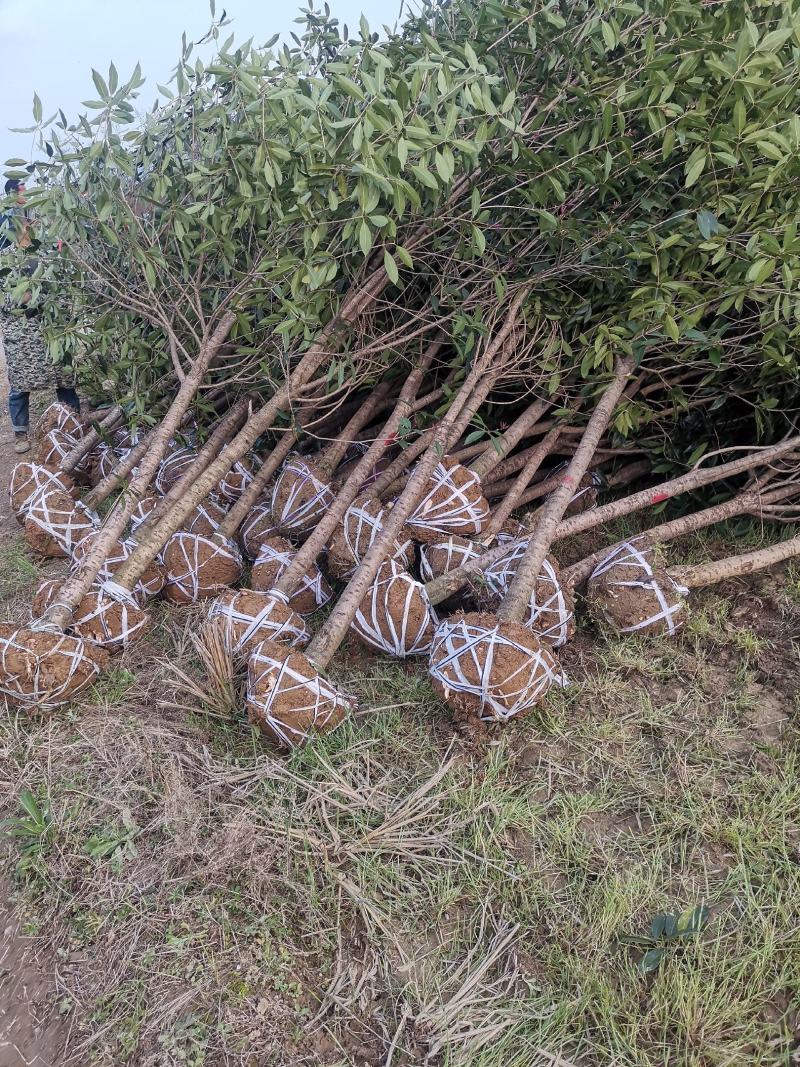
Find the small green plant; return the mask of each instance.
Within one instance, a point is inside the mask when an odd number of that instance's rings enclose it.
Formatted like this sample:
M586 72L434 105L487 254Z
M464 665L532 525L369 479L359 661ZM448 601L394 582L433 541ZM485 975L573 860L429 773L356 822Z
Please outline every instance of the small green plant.
M86 849L92 859L97 861L108 860L110 866L114 873L119 873L125 858L136 858L137 850L134 841L140 830L132 816L129 808L123 808L122 815L122 828L117 827L106 829L90 837L86 844Z
M624 935L619 939L622 943L642 947L646 949L638 965L638 970L644 975L657 969L668 949L695 937L706 924L710 913L708 906L701 904L677 914L673 913L658 913L651 921L649 935Z
M30 790L24 788L19 797L19 804L25 815L10 817L0 822L0 832L7 837L15 839L18 843L19 857L17 868L20 872L28 870L37 862L44 852L51 832L52 822L48 806L38 802Z

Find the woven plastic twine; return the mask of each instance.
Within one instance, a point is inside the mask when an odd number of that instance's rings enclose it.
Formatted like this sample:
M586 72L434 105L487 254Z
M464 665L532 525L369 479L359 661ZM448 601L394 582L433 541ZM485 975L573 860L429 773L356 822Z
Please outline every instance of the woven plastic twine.
M0 693L13 703L37 710L50 710L70 701L95 681L106 661L101 652L93 653L91 645L76 637L66 634L37 631L8 624L0 624Z
M671 636L679 631L684 621L682 615L689 590L675 582L666 571L662 573L669 588L664 589L658 579L646 554L636 546L639 537L619 545L596 565L589 579L589 584L604 575L606 586L644 590L653 594L658 604L658 610L645 619L631 625L620 627L602 605L602 597L592 598L598 603L605 619L621 633L632 633L644 630L662 622L666 633ZM632 579L613 578L614 569L630 566L638 576ZM678 599L674 600L667 594L677 594Z

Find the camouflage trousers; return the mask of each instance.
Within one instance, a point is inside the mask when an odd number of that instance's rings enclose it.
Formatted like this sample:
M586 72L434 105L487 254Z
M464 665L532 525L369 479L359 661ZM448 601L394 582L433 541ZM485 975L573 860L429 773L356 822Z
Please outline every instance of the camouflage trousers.
M29 392L60 387L70 387L75 383L71 369L54 365L42 335L38 319L3 312L0 316L0 338L4 348L9 385L12 391Z

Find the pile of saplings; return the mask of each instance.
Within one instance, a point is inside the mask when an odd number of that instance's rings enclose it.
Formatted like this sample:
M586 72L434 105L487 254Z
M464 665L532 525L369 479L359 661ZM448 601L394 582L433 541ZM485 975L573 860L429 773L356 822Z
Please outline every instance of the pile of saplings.
M563 8L456 1L411 17L396 33L348 39L329 14L310 12L297 49L222 45L212 64L194 62L187 44L177 69L174 96L140 121L133 107L142 76L97 78L96 116L36 125L47 156L23 169L41 247L60 246L31 264L20 252L9 280L11 295L37 309L53 352L75 360L90 392L113 389L115 403L84 417L53 404L39 421L35 459L15 466L9 496L32 553L69 560L67 575L40 584L27 626L0 625L0 690L12 703L47 710L72 700L148 629L153 597L179 606L207 602L207 618L243 675L248 715L273 741L290 748L340 724L354 705L325 672L348 635L377 654L427 660L432 686L460 718L500 724L525 714L565 680L557 655L574 633L576 593L603 630L676 635L686 621L689 590L800 555L800 538L696 566L665 566L663 543L737 515L790 524L798 514L800 438L790 428L798 377L795 363L800 81L793 4L696 6L579 3ZM559 542L592 529L594 551L568 568L559 563ZM614 543L605 524L649 509L638 536ZM757 79L782 86L780 93L752 92Z

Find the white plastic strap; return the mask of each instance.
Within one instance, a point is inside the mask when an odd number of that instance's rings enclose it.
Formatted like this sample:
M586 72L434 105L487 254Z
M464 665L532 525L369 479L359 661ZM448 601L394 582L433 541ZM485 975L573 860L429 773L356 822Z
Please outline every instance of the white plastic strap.
M167 576L167 585L176 586L193 602L197 601L200 591L200 570L216 559L231 559L241 568L241 557L234 543L228 540L224 543L204 536L177 531L168 542L169 554L164 557L170 561ZM201 544L207 546L209 551L203 560L199 560ZM178 555L177 567L175 559Z
M351 626L370 645L397 658L425 654L429 651L438 620L423 585L391 559L383 564L377 578L360 604ZM413 605L424 607L425 611L418 626L412 627L411 609ZM400 606L400 618L394 616Z
M25 629L13 631L8 637L0 636L0 692L16 702L48 711L70 700L99 674L99 665L88 655L83 642L78 638L63 634L45 655L34 655L20 636L25 634ZM74 685L74 678L80 666L86 662L91 666L81 685ZM55 682L57 674L55 667L57 663L64 663L68 666L64 677L59 683ZM15 672L12 663L12 656L24 665L23 671Z
M29 521L53 539L67 555L71 556L76 545L87 534L97 529L100 524L99 517L81 502L70 499L71 506L69 510L59 506L53 499L55 493L61 496L67 496L57 490L46 490L39 496L29 510L26 517Z
M355 563L359 565L376 538L382 531L386 510L375 502L370 501L363 503L354 503L349 506L343 520L342 531L345 543ZM395 539L393 543L392 558L405 560L412 543L409 538L402 542Z
M314 524L333 503L335 498L330 486L318 479L300 457L295 456L286 461L276 481L272 497L272 509L275 520L279 528L288 530L305 529ZM279 491L288 477L290 489L281 512L277 512Z
M332 592L317 564L312 564L309 572L302 575L295 584L293 593L309 591L313 596L316 607L324 606L331 598ZM274 580L276 583L293 561L296 555L295 550L282 550L268 543L264 543L260 548L254 564L254 569L260 565L278 563Z
M490 512L488 502L483 495L479 476L472 471L458 464L448 467L441 463L436 466L429 479L427 491L408 521L410 525L426 530L448 533L479 533L488 519ZM454 477L456 472L464 472L461 484L457 484Z
M216 600L210 605L208 619L220 618L224 621L228 638L232 643L234 652L238 652L256 636L285 642L295 646L302 646L308 643L311 635L300 617L288 605L288 598L282 594L274 591L269 594L260 594L269 597L255 615L243 608L247 597L238 594L227 600ZM276 604L284 610L276 612Z
M248 686L248 701L260 711L269 727L285 746L292 748L304 743L308 739L310 731L325 729L338 711L349 712L352 705L350 700L339 692L319 674L309 677L290 667L287 658L277 659L264 651L263 646L259 646L251 657L248 671L254 682ZM294 715L301 716L310 722L309 730L301 730L293 727L280 718L275 705L277 700L288 697ZM269 685L262 685L258 682L266 674L270 675Z
M478 557L481 553L480 546L471 542L463 544L451 538L431 544L424 544L420 546L420 572L423 579L427 582L458 568L467 562ZM441 553L444 557L443 566L437 567L436 574L430 561L434 553Z

